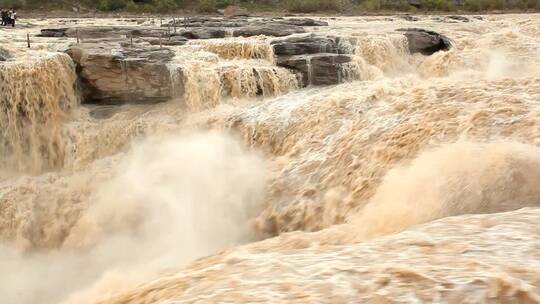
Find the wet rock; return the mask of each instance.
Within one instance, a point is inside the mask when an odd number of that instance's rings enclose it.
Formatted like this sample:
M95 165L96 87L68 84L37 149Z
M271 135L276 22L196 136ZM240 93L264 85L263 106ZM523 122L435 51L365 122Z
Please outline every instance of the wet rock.
M118 28L103 26L93 26L91 27L80 27L68 29L66 32L66 37L75 37L79 36L81 38L96 38L117 37L121 37L126 35L128 30L127 28L118 29Z
M190 22L205 22L217 20L223 20L223 18L221 17L218 18L206 16L197 16L193 17L187 17L186 20L188 20Z
M213 18L197 17L192 18L179 18L169 22L168 24L163 24L162 27L170 27L175 25L179 28L192 27L220 27L224 28L235 27L239 27L248 25L248 21L247 18Z
M320 54L302 55L278 58L277 65L283 67L293 70L297 73L300 83L304 86L312 85L316 86L323 85L331 85L345 82L346 68L345 64L352 61L352 57L348 55L327 53L318 53Z
M183 30L178 30L174 33L172 28L156 27L128 26L91 26L89 27L81 27L50 29L43 29L38 36L45 37L78 37L84 40L89 39L122 38L133 37L154 38L167 37L181 36L188 39L200 39L223 38L228 34L224 29L213 27L196 27ZM175 45L178 45L179 40L175 40Z
M345 64L351 62L352 58L346 54L352 53L353 48L349 40L341 37L327 35L311 34L297 34L282 38L277 38L271 41L278 66L287 68L296 72L299 79L299 83L303 86L312 85L329 85L341 83L345 80Z
M50 28L48 29L42 29L40 33L41 34L36 35L39 37L65 37L66 35L67 28Z
M397 17L407 21L414 22L419 21L419 18L415 16L411 15L401 15L397 16Z
M292 27L327 26L327 22L309 18L290 18L288 19L275 17L270 19L264 18L253 19L249 20L241 15L237 15L232 17L211 17L203 17L179 18L162 25L162 27L171 27L175 26L178 28L194 27L207 28L211 27L216 28L237 28L251 26L249 27L267 25L273 26L284 25Z
M231 28L244 26L248 24L247 22L239 21L211 21L213 22L196 23L180 24L177 23L177 27L205 27L224 28Z
M123 48L118 44L112 43L86 44L72 46L67 52L76 64L83 97L83 102L88 103L111 104L136 103L150 103L164 101L171 98L174 92L178 93L181 84L173 83L171 74L168 64L174 55L174 51L164 48Z
M403 33L407 38L409 46L409 50L412 54L415 53L420 53L426 55L430 55L436 52L443 50L449 50L452 45L450 39L445 36L435 32L417 28L408 28L406 29L398 29L397 31L405 32Z
M334 54L330 56L326 54L317 54L311 58L311 63L310 84L315 85L328 85L340 83L344 81L344 77L345 73L344 68L344 64L352 61L352 57L345 55L340 55Z
M166 29L158 27L124 26L89 26L85 27L60 28L48 29L42 29L41 32L38 36L43 37L71 37L73 38L78 36L82 39L89 38L126 37L124 36L145 37L159 37L167 33Z
M233 31L233 37L246 37L262 35L269 36L277 37L281 37L299 33L305 33L306 31L304 28L297 26L286 24L277 23L273 22L274 23L258 23L242 27Z
M175 33L171 34L172 37L176 36L180 36L189 39L203 39L224 38L227 33L225 30L217 28L190 28L192 29L178 31Z
M75 37L78 35L82 38L93 38L116 37L121 37L125 36L132 37L159 37L165 34L165 30L161 28L157 28L134 26L93 26L89 27L79 27L68 29L65 34L69 37Z
M446 16L442 16L432 17L431 19L438 22L451 23L469 22L472 20L467 17L458 15L450 15Z
M313 19L309 18L291 18L287 19L282 19L278 21L274 19L273 21L278 23L291 25L298 26L328 26L328 22Z
M325 36L313 34L308 34L304 35L293 35L288 37L275 39L271 43L275 56L288 56L305 54L326 53L342 54L346 53L350 53L352 48L349 42L340 37L334 36Z
M145 41L139 38L126 39L125 37L107 37L105 38L88 38L84 39L83 43L117 43L121 44L130 45L132 40L134 44L138 44L143 42Z
M8 60L10 57L11 59L11 57L10 53L6 50L0 47L0 62Z
M450 16L446 16L446 18L447 20L463 22L470 22L469 18L465 17L466 16L452 15L448 15Z
M171 23L162 25L162 27L173 27L175 24L177 28L186 28L197 27L195 28L202 27L227 28L230 27L238 27L246 25L247 23L224 22L220 21L206 22L208 23L198 22L182 23L179 21L174 22L174 24L171 20Z
M180 18L163 25L161 27L168 27L176 25L178 27L223 27L227 28L234 27L241 27L250 25L277 24L296 26L328 26L327 22L309 18L291 18L287 19L283 18L277 18L267 19L267 18L251 20L251 22L247 18L243 18L244 15L237 15L233 17L223 18L224 17L218 18Z
M156 38L149 39L146 41L152 45L159 45L172 46L176 46L183 45L187 43L188 39L182 36L170 36L172 37L162 39Z

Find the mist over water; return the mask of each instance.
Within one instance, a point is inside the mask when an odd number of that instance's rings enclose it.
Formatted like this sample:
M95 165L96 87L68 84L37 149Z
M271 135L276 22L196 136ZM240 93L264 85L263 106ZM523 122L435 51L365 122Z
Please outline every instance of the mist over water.
M353 229L358 235L358 239L369 238L403 230L411 226L450 216L465 214L502 212L519 209L526 206L538 206L540 202L540 190L537 186L540 181L540 149L535 146L512 142L474 143L469 142L459 142L443 146L422 153L408 165L390 170L385 176L370 201L362 211L352 219Z
M540 263L537 222L540 217L540 147L540 28L538 14L488 16L465 23L442 22L425 15L414 26L432 29L451 37L454 48L428 56L409 54L407 40L394 29L411 26L411 22L383 17L340 17L313 31L354 38L354 60L345 68L347 82L336 86L300 88L296 76L288 70L274 66L269 37L209 39L172 47L176 55L169 69L185 81L185 94L165 103L153 105L96 106L80 105L74 90L75 68L67 55L53 53L68 42L36 38L34 50L24 48L25 29L1 32L16 43L9 47L17 60L0 65L0 153L0 248L0 303L147 303L300 302L329 303L333 301L371 303L534 303L539 301ZM78 24L125 24L125 20L87 19ZM43 27L59 20L32 20L33 24Z
M235 138L219 133L212 132L182 136L176 136L147 140L137 144L123 156L113 170L111 178L91 186L95 192L87 198L78 220L69 230L60 248L52 250L37 250L30 252L22 252L9 244L2 245L0 267L7 275L0 281L0 290L6 303L57 303L69 296L67 303L83 303L88 296L102 296L126 286L132 286L169 269L175 269L196 258L215 253L222 249L255 239L249 221L260 208L266 183L265 163L259 155L246 149ZM74 293L96 284L97 291Z

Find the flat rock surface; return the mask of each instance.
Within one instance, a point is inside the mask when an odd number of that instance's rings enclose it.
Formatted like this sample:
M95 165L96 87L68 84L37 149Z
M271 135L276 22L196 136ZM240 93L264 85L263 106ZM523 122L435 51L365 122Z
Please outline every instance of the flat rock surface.
M77 65L77 69L81 82L85 102L110 104L125 103L143 103L164 101L172 97L172 84L170 72L167 65L174 56L173 52L167 48L143 47L126 48L114 43L98 43L94 44L85 44L73 46L67 51Z
M233 34L234 37L246 37L262 35L269 36L278 37L287 36L293 34L301 33L305 33L307 31L302 27L293 25L276 23L257 23L236 29L234 29Z

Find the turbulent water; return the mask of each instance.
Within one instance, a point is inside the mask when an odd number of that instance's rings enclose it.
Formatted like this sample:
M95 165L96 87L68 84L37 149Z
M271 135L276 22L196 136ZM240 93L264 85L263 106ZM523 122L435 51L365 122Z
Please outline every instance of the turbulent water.
M270 38L262 37L194 41L174 48L176 55L170 71L182 67L186 94L161 104L112 106L80 105L76 94L74 66L69 57L57 52L70 43L70 39L33 38L31 50L25 47L26 32L55 24L76 22L57 20L22 20L20 29L0 29L0 44L11 52L15 60L0 64L0 238L0 303L216 303L233 302L334 303L540 303L540 233L536 225L540 217L540 16L523 14L488 16L465 23L440 22L437 17L423 16L415 23L384 17L327 18L331 26L316 28L316 32L355 37L354 60L348 67L348 82L335 86L301 88L290 71L274 66ZM454 48L428 56L409 54L406 39L394 29L413 26L431 29L451 37ZM126 24L130 21L107 19L84 19L77 24Z
M65 155L63 150L62 125L67 112L76 105L76 98L74 86L75 74L70 57L64 54L54 54L43 59L29 60L23 63L15 62L9 62L0 66L0 102L2 109L0 116L2 123L2 142L0 146L3 155L0 166L4 169L40 171L49 168L61 168Z

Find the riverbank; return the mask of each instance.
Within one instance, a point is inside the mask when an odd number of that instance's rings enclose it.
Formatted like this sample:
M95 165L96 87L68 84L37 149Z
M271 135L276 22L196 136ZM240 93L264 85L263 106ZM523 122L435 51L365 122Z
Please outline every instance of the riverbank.
M149 18L163 16L177 16L182 17L205 16L223 16L218 13L211 13L199 14L193 11L183 10L179 10L167 13L135 12L122 11L114 12L88 11L90 12L77 12L66 10L56 10L45 12L42 10L20 10L18 14L20 18L142 18ZM405 12L400 11L358 12L351 14L339 14L342 16L383 16L406 15L416 15L421 16L438 15L442 16L461 15L471 16L474 15L492 15L515 14L538 14L540 11L536 10L527 11L519 10L495 10L491 11L474 12L470 11L433 11ZM310 14L298 13L294 14L286 12L272 11L248 11L248 15L252 17L264 16L275 17L310 16L327 17L335 16L335 14L329 13L316 13Z
M186 1L166 0L116 0L82 1L56 0L44 4L40 1L27 0L24 5L16 1L8 0L0 0L0 8L13 7L25 16L30 17L78 17L101 18L106 17L175 15L180 16L209 15L225 15L276 16L299 15L342 16L363 16L409 14L419 15L476 14L535 13L540 11L540 0L497 0L493 1L481 0L441 0L437 1L415 0L386 1L382 0L297 0L247 1L225 0L190 0Z

